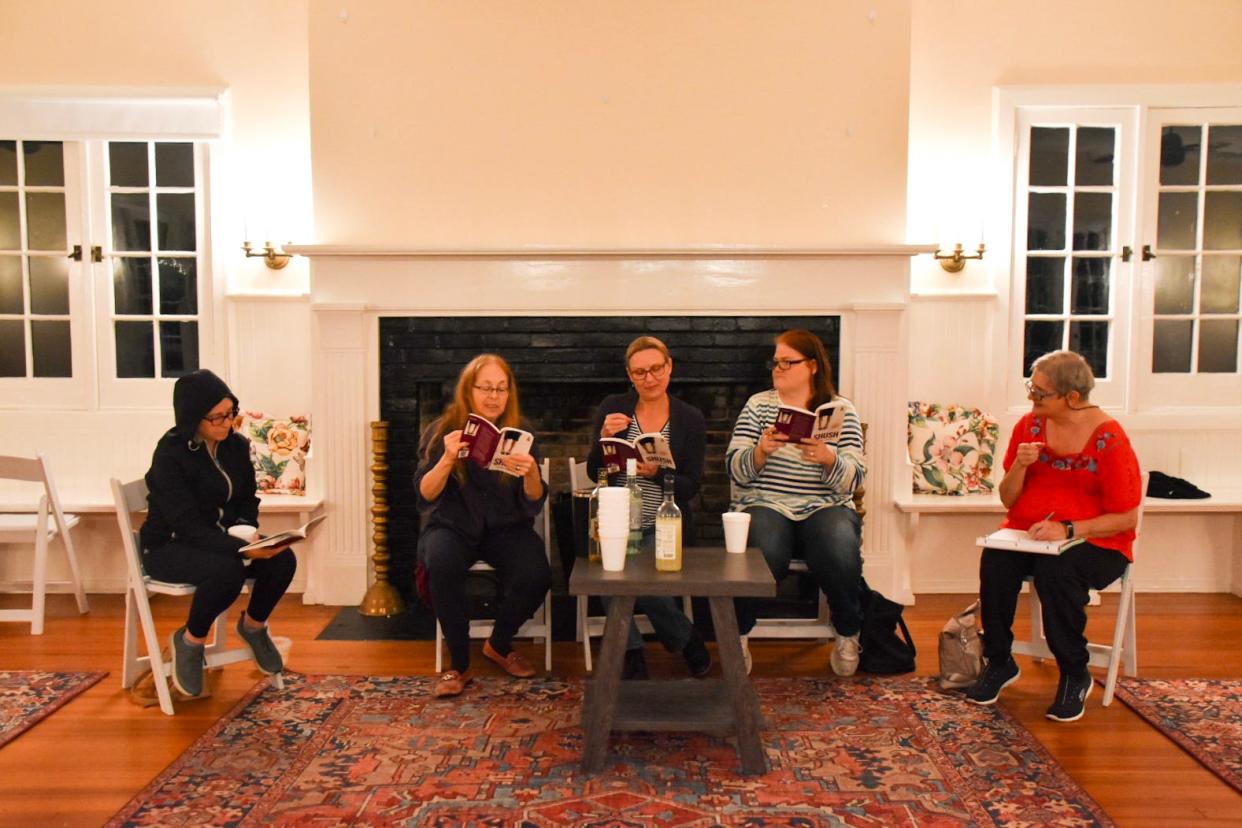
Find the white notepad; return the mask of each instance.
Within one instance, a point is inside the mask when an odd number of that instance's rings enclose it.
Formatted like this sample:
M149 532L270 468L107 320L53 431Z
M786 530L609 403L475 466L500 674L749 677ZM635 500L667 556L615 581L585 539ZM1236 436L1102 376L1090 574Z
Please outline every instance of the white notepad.
M1055 540L1038 540L1031 538L1027 531L1009 528L1002 528L986 536L976 538L976 546L1042 554L1058 555L1068 548L1082 542L1085 538L1078 538Z

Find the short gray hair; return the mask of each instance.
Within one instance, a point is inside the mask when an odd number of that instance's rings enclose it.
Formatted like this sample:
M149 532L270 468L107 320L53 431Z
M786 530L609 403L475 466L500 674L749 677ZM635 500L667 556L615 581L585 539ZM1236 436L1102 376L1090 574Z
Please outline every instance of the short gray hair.
M1083 401L1087 400L1096 382L1091 368L1084 357L1075 352L1067 350L1058 350L1039 357L1032 365L1032 375L1037 371L1046 375L1054 391L1063 397L1072 391L1077 391Z

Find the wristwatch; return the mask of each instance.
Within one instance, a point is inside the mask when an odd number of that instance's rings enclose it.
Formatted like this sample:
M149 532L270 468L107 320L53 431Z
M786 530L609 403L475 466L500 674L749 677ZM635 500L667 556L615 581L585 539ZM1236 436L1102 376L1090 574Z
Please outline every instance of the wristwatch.
M1066 535L1066 539L1072 539L1075 534L1074 525L1072 521L1066 520L1061 521L1061 522L1065 529Z

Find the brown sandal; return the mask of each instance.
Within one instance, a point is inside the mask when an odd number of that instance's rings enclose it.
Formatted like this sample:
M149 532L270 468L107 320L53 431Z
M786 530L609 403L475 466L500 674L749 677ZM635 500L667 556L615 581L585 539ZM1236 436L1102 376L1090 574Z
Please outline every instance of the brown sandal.
M460 695L473 678L466 672L460 672L453 670L448 670L440 675L433 689L433 697L442 698Z

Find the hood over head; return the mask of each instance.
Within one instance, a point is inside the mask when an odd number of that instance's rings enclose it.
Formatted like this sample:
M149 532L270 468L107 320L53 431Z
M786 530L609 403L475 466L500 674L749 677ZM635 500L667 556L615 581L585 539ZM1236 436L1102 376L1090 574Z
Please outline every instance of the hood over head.
M210 370L201 369L182 376L175 383L173 393L173 404L175 416L175 431L186 440L196 438L199 423L206 414L223 399L227 397L232 401L234 407L238 407L238 399L231 391L225 382Z

